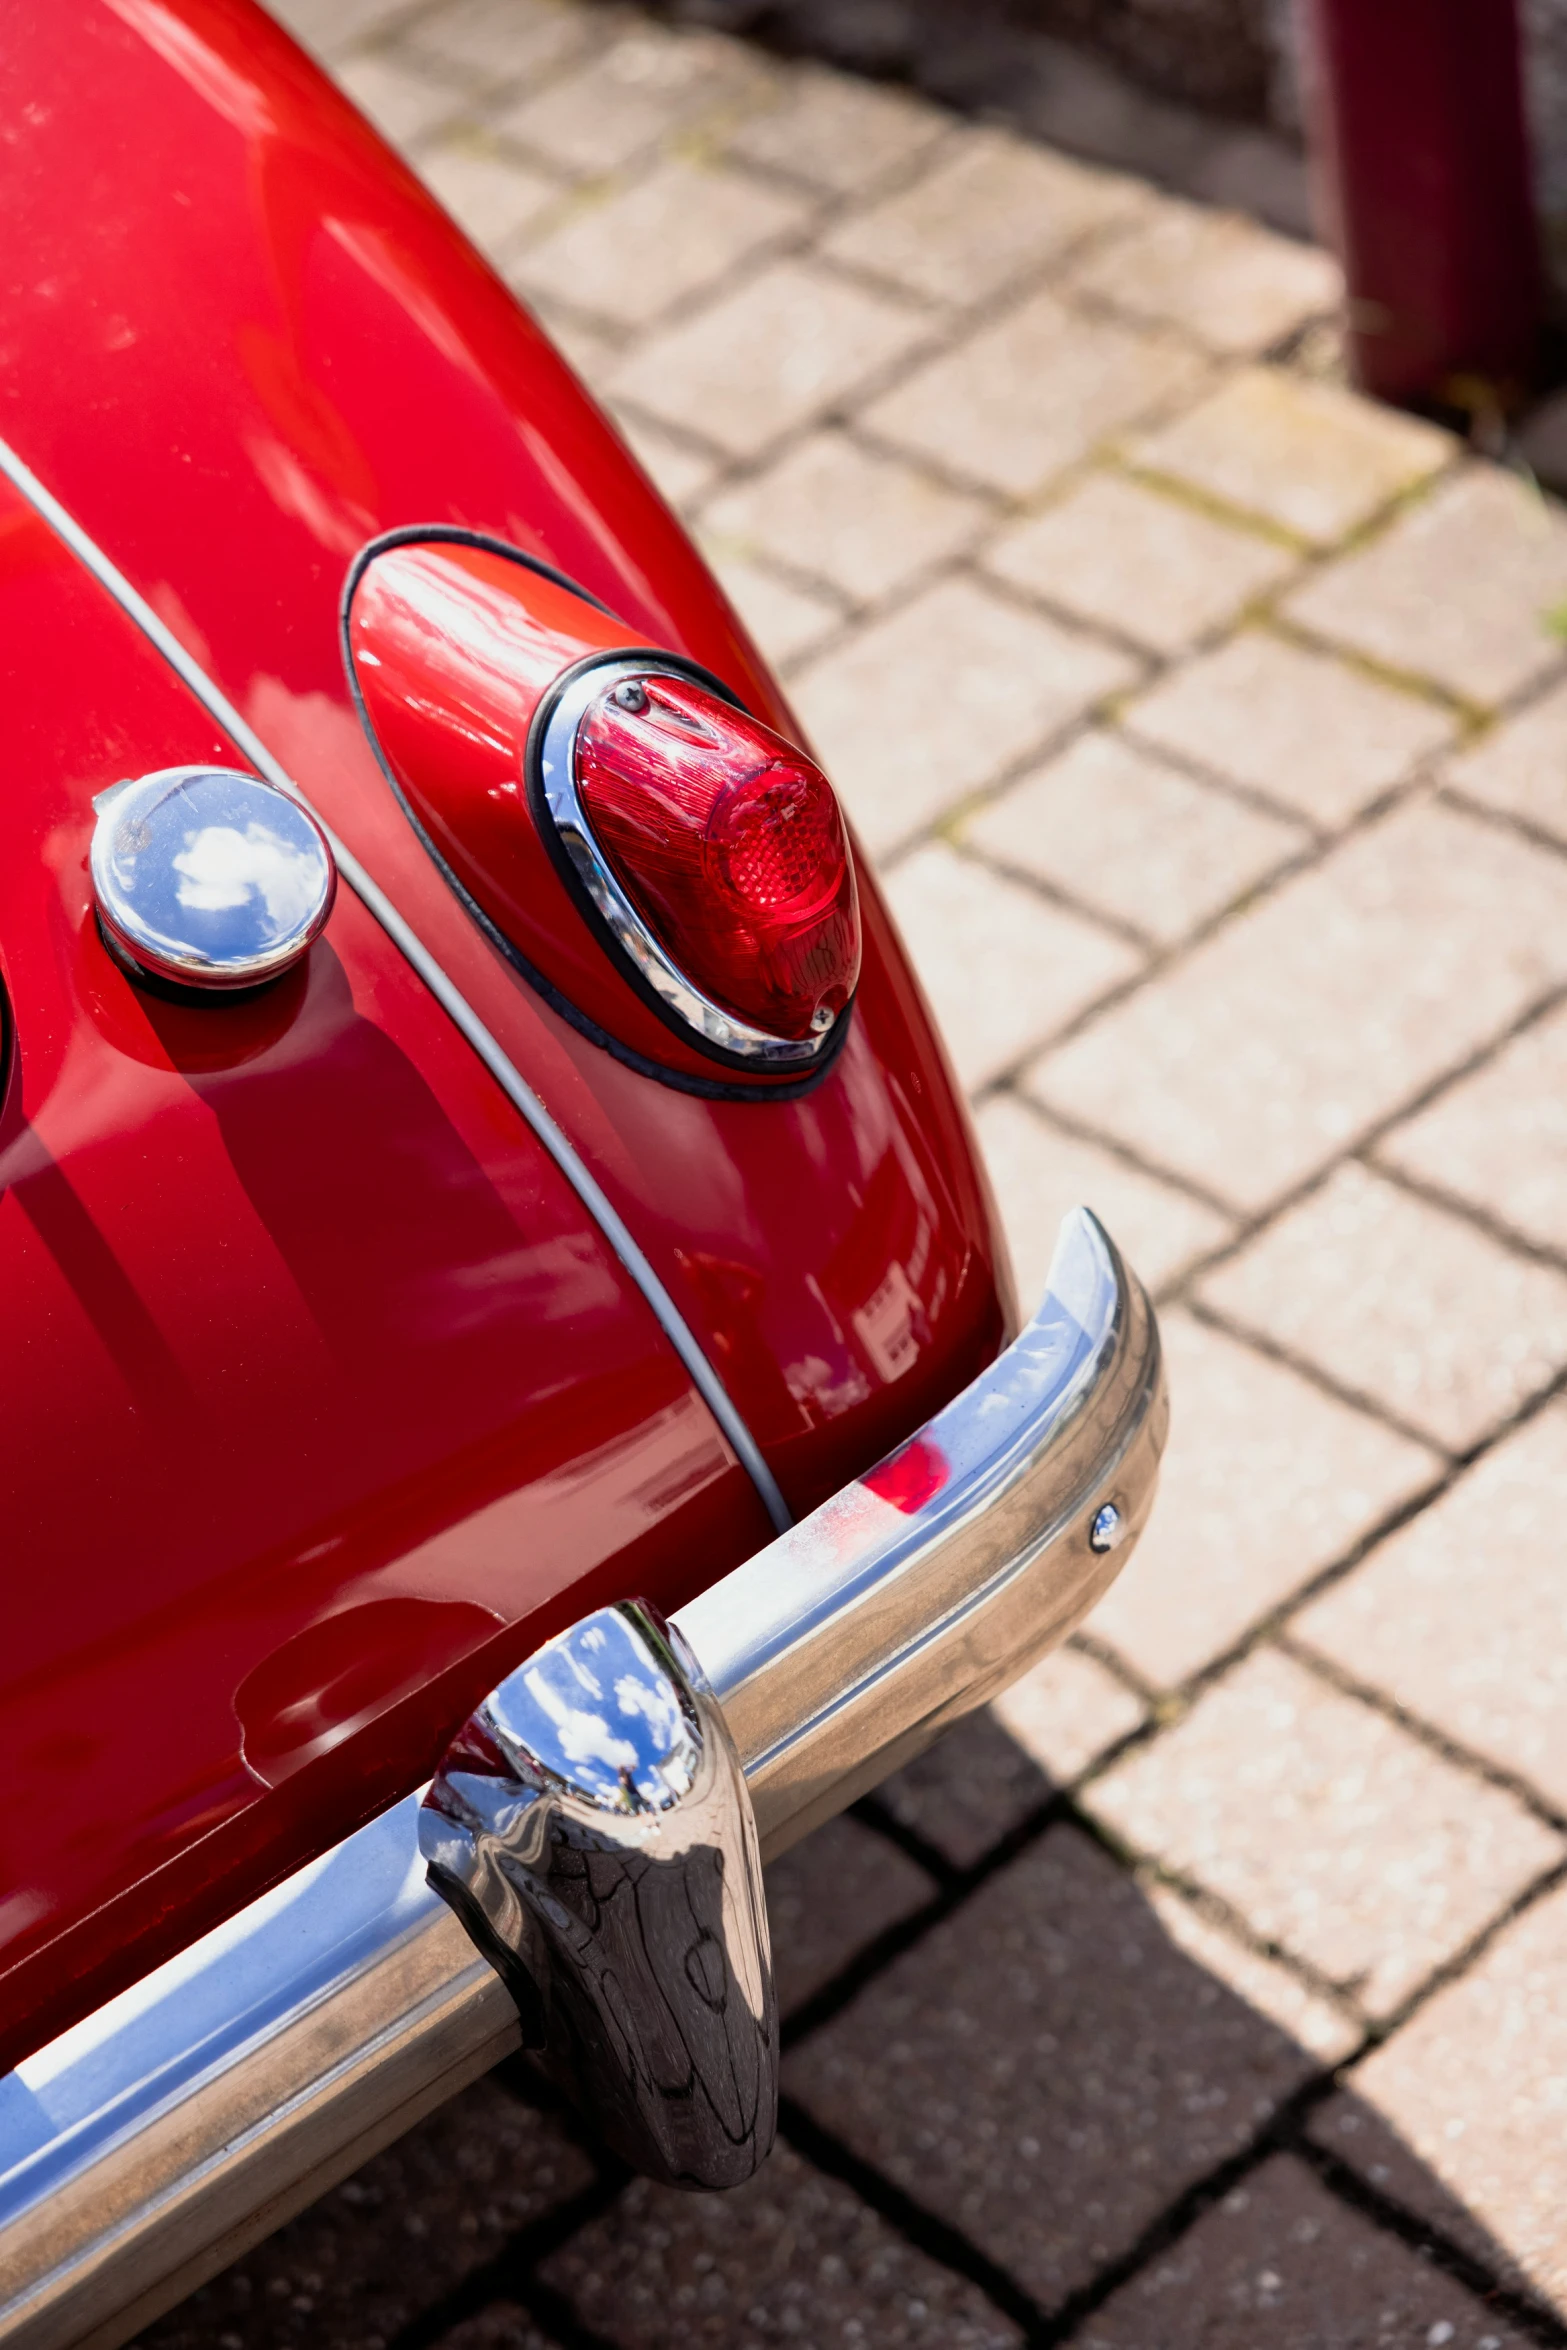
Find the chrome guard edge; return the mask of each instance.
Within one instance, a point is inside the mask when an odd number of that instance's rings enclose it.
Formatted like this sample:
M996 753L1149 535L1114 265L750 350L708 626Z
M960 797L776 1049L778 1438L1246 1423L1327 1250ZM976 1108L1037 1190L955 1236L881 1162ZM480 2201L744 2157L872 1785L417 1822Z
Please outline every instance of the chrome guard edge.
M0 2342L29 2350L117 2344L520 2043L519 2014L502 1982L424 1877L416 1796L409 1797L0 2080ZM674 1616L723 1708L768 1856L784 1849L1054 1647L1087 1613L1129 1554L1151 1506L1167 1417L1157 1325L1145 1296L1094 1219L1081 1209L1064 1222L1043 1307L1013 1345L869 1481L854 1483ZM1089 1532L1107 1501L1120 1513L1120 1540L1099 1552Z
M1080 1208L1064 1220L1043 1305L1015 1342L893 1459L920 1452L943 1481L917 1511L905 1511L857 1481L675 1615L720 1700L749 1784L765 1857L773 1858L1059 1644L1089 1611L1123 1564L1150 1511L1167 1421L1158 1328L1145 1296L1094 1217ZM1095 1553L1089 1527L1105 1500L1119 1508L1123 1529L1113 1551Z

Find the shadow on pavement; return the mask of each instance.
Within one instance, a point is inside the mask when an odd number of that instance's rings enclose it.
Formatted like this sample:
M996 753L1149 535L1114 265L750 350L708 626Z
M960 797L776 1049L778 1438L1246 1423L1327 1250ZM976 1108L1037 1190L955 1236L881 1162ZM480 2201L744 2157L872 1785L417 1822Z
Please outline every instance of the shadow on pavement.
M435 2343L537 2350L798 2344L964 2350L1070 2341L1092 2350L1338 2350L1393 2343L1478 2350L1567 2341L1567 2330L1530 2294L1511 2257L1317 2054L1180 1947L1153 1897L988 1715L967 1722L854 1816L831 1823L771 1869L770 1894L786 2043L781 2144L754 2183L726 2197L691 2197L626 2179L515 2061L453 2102L139 2337L153 2350L416 2350Z

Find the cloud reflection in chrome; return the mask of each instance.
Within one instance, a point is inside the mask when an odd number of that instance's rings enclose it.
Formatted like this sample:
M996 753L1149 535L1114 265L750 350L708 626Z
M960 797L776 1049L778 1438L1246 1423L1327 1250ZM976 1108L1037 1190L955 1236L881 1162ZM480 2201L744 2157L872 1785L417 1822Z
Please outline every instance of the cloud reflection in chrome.
M692 1786L701 1752L695 1724L687 1718L676 1683L643 1636L619 1611L603 1609L548 1644L495 1692L487 1709L494 1730L548 1773L602 1809L665 1810Z
M173 870L181 876L176 895L180 906L202 912L228 912L251 908L258 897L274 938L308 920L319 894L318 859L270 827L253 821L241 832L233 825L206 825L186 835L187 847L172 859Z
M274 977L302 957L324 924L333 902L336 875L328 841L309 811L292 796L257 777L219 768L164 770L117 787L99 799L90 862L100 918L111 948L135 970L195 987L240 988Z

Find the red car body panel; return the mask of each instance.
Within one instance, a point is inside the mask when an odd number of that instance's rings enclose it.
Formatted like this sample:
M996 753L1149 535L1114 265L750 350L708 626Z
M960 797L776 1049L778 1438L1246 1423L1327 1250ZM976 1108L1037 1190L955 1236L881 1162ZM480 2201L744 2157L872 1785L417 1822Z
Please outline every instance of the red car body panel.
M168 668L47 528L7 490L0 500L0 641L55 646L58 659L9 665L3 730L11 789L0 795L0 958L17 1038L0 1135L0 1511L6 1554L0 1728L7 1801L0 1825L0 2006L12 2055L112 1974L148 1965L166 1929L185 1939L253 1883L392 1799L428 1771L455 1723L536 1635L631 1585L674 1602L768 1537L762 1508L655 1321L569 1187L424 987L347 890L303 973L249 1003L185 1009L134 988L97 937L86 866L95 792L149 763L237 759Z
M0 1694L9 1847L0 1852L0 2062L8 2061L420 1778L478 1694L555 1624L615 1590L676 1604L767 1538L764 1516L668 1345L570 1191L397 952L346 890L307 974L247 1007L183 1011L136 992L109 963L90 923L85 862L93 793L122 775L201 758L245 764L106 595L9 496L0 514L0 609L8 648L0 952L17 1038L0 1141L0 1472L11 1573ZM409 920L540 1095L650 1256L798 1511L866 1466L975 1375L1004 1340L1013 1310L988 1200L944 1059L871 879L861 872L866 962L849 1036L827 1076L793 1100L705 1099L622 1065L549 1008L486 941L409 828L362 735L341 665L336 607L353 554L387 528L456 523L500 536L578 579L643 637L711 667L770 725L799 731L687 539L566 367L435 205L284 35L247 0L23 0L0 53L0 433L162 616Z
M569 370L435 204L277 27L244 0L35 0L5 46L0 113L17 128L4 160L5 282L0 287L0 430L181 637L419 930L583 1151L722 1370L792 1506L806 1508L888 1446L993 1355L1003 1336L992 1220L943 1058L869 877L862 877L868 955L852 1032L832 1079L793 1107L690 1100L622 1068L553 1015L484 941L413 838L364 742L347 694L335 620L350 558L376 532L422 522L462 524L504 537L577 579L645 637L701 661L785 735L799 730L690 543ZM888 1299L908 1310L878 1350L855 1332L899 1319Z

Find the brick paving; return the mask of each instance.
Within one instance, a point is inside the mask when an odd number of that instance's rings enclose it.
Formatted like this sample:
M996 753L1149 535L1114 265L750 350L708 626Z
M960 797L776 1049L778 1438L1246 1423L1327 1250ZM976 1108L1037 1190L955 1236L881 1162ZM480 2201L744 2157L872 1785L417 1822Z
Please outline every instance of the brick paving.
M1567 1676L1561 1638L1567 1446L1567 516L1433 427L1367 406L1332 379L1333 272L1321 253L892 89L581 0L286 0L285 11L556 332L698 536L829 762L887 886L969 1087L1026 1292L1038 1292L1057 1216L1080 1196L1099 1206L1161 1297L1172 1358L1176 1433L1146 1544L1076 1644L772 1872L787 2048L782 2146L756 2183L730 2199L689 2200L626 2181L515 2065L477 2086L149 2332L159 2350L579 2350L688 2344L1083 2345L1085 2350L1567 2345Z

